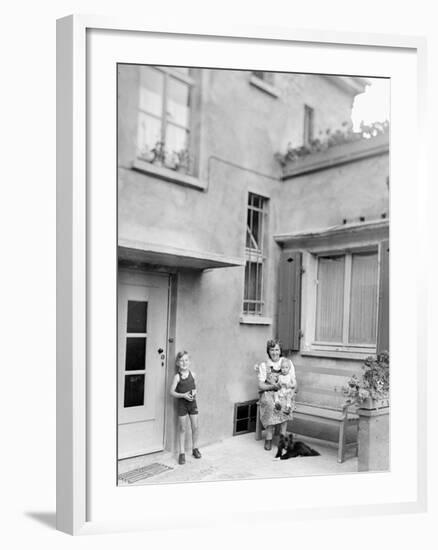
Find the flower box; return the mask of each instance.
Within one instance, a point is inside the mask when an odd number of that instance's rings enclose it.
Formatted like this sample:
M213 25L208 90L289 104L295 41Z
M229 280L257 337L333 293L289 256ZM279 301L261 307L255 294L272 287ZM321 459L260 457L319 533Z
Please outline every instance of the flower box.
M283 167L283 176L285 179L296 176L334 167L336 166L385 153L389 150L389 143L388 134L384 134L368 139L362 139L333 146L321 151L316 151L310 154L290 160L285 160Z

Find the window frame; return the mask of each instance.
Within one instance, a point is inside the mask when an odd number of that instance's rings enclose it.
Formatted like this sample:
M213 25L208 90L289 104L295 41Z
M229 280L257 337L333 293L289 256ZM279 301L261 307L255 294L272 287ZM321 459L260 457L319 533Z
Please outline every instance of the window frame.
M251 71L252 76L257 79L261 80L270 85L274 85L274 73L269 71L260 71L254 70L256 71Z
M188 75L174 67L167 67L155 65L146 65L150 69L156 70L163 75L162 103L161 116L143 109L141 109L140 102L142 84L141 83L141 72L142 67L139 67L138 99L137 108L137 131L136 154L136 159L140 161L153 163L149 161L141 153L143 146L141 148L138 142L138 131L142 113L159 121L160 121L160 139L164 144L164 148L166 148L166 139L167 125L170 124L186 131L187 135L187 143L185 149L194 156L193 131L193 100L194 90L196 83L190 68ZM178 123L170 121L170 123L167 109L169 80L174 79L188 86L189 95L189 103L188 107L189 113L189 119L187 127ZM187 175L191 175L194 171L193 169L187 172ZM169 166L164 166L170 170L174 170Z
M309 145L314 138L314 118L315 110L310 106L304 103L303 131L303 145Z
M251 71L249 78L249 83L256 88L261 91L265 93L273 98L277 98L281 95L276 83L275 73L271 71ZM267 79L263 76L266 74L270 74L271 78ZM258 76L261 73L263 77Z
M303 266L306 277L302 289L303 310L302 329L304 337L301 343L301 353L311 355L328 356L340 356L354 358L362 358L376 353L379 312L380 272L381 255L380 251L381 243L373 243L345 248L338 248L307 251L303 252ZM376 302L376 339L373 345L366 344L350 343L345 338L349 332L350 322L349 318L350 308L351 269L353 254L372 252L377 255L377 272L376 277L377 281ZM318 287L317 279L318 275L318 259L321 257L345 255L346 259L344 270L344 302L343 325L343 342L325 342L316 340L317 295Z
M253 433L256 431L257 413L257 407L253 416L251 413L251 409L257 406L258 399L248 401L235 403L234 405L233 424L233 436L244 435L242 434ZM237 418L239 409L244 407L248 407L248 415L243 418ZM247 420L248 424L247 429L243 430L237 430L237 422Z
M250 212L250 226L246 222L245 237L245 263L243 287L242 316L246 318L265 320L266 310L265 296L266 280L267 258L265 253L266 247L266 230L268 211L268 198L253 192L249 191L247 195L246 210L246 221ZM247 286L249 283L249 274L247 277L247 267L248 263L260 264L262 268L261 271L260 290L259 299L253 300L245 298ZM252 236L251 227L251 223L253 219L253 212L258 212L260 215L259 219L260 227L259 247L252 248L247 246L247 238ZM250 203L251 197L255 197L261 201L261 206L257 207ZM251 304L259 305L259 311L251 311L246 307ZM258 280L256 277L256 294Z

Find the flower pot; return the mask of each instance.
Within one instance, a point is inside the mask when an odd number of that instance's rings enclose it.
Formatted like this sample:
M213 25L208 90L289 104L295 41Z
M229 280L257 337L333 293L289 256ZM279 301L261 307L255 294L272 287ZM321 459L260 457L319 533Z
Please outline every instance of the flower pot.
M389 399L382 399L378 400L368 399L359 406L358 412L359 418L358 443L358 471L389 471Z

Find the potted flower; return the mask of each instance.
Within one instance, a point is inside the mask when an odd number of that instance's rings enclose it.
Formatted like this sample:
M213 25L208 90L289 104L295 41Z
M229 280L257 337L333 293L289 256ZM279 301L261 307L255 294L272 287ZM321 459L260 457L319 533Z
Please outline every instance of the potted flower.
M151 150L152 155L152 163L159 165L157 166L161 166L165 163L166 159L166 154L165 145L163 141L158 141L155 145Z
M350 122L346 121L342 123L342 127L333 131L329 128L319 132L319 137L312 139L308 143L297 146L293 146L290 142L285 153L276 152L275 157L284 169L290 170L299 166L309 166L316 162L320 163L324 160L333 162L334 159L344 156L347 151L351 152L357 151L358 147L362 148L365 141L377 138L377 141L387 139L389 131L389 121L377 122L367 125L362 122L359 131L354 131ZM338 146L342 146L341 150Z
M152 162L154 158L154 154L152 150L148 145L145 145L138 153L138 157L142 160L143 160L147 162Z
M346 403L356 406L358 417L358 471L387 471L389 467L389 356L387 352L383 352L374 357L367 357L362 367L362 373L358 375L353 375L342 389L346 399Z
M375 409L389 406L389 354L386 352L380 352L376 357L370 356L366 358L362 367L362 372L359 376L354 374L347 382L347 385L342 388L347 403L356 405L358 408Z
M191 160L190 155L188 149L183 149L174 152L175 160L175 169L180 172L187 173L190 171Z

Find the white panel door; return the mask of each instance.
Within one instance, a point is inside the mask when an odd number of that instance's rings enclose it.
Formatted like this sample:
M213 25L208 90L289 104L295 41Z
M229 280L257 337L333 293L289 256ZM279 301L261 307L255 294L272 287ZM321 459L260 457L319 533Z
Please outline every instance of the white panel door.
M143 273L120 270L118 293L118 459L159 451L164 448L167 336L169 279L168 275Z

